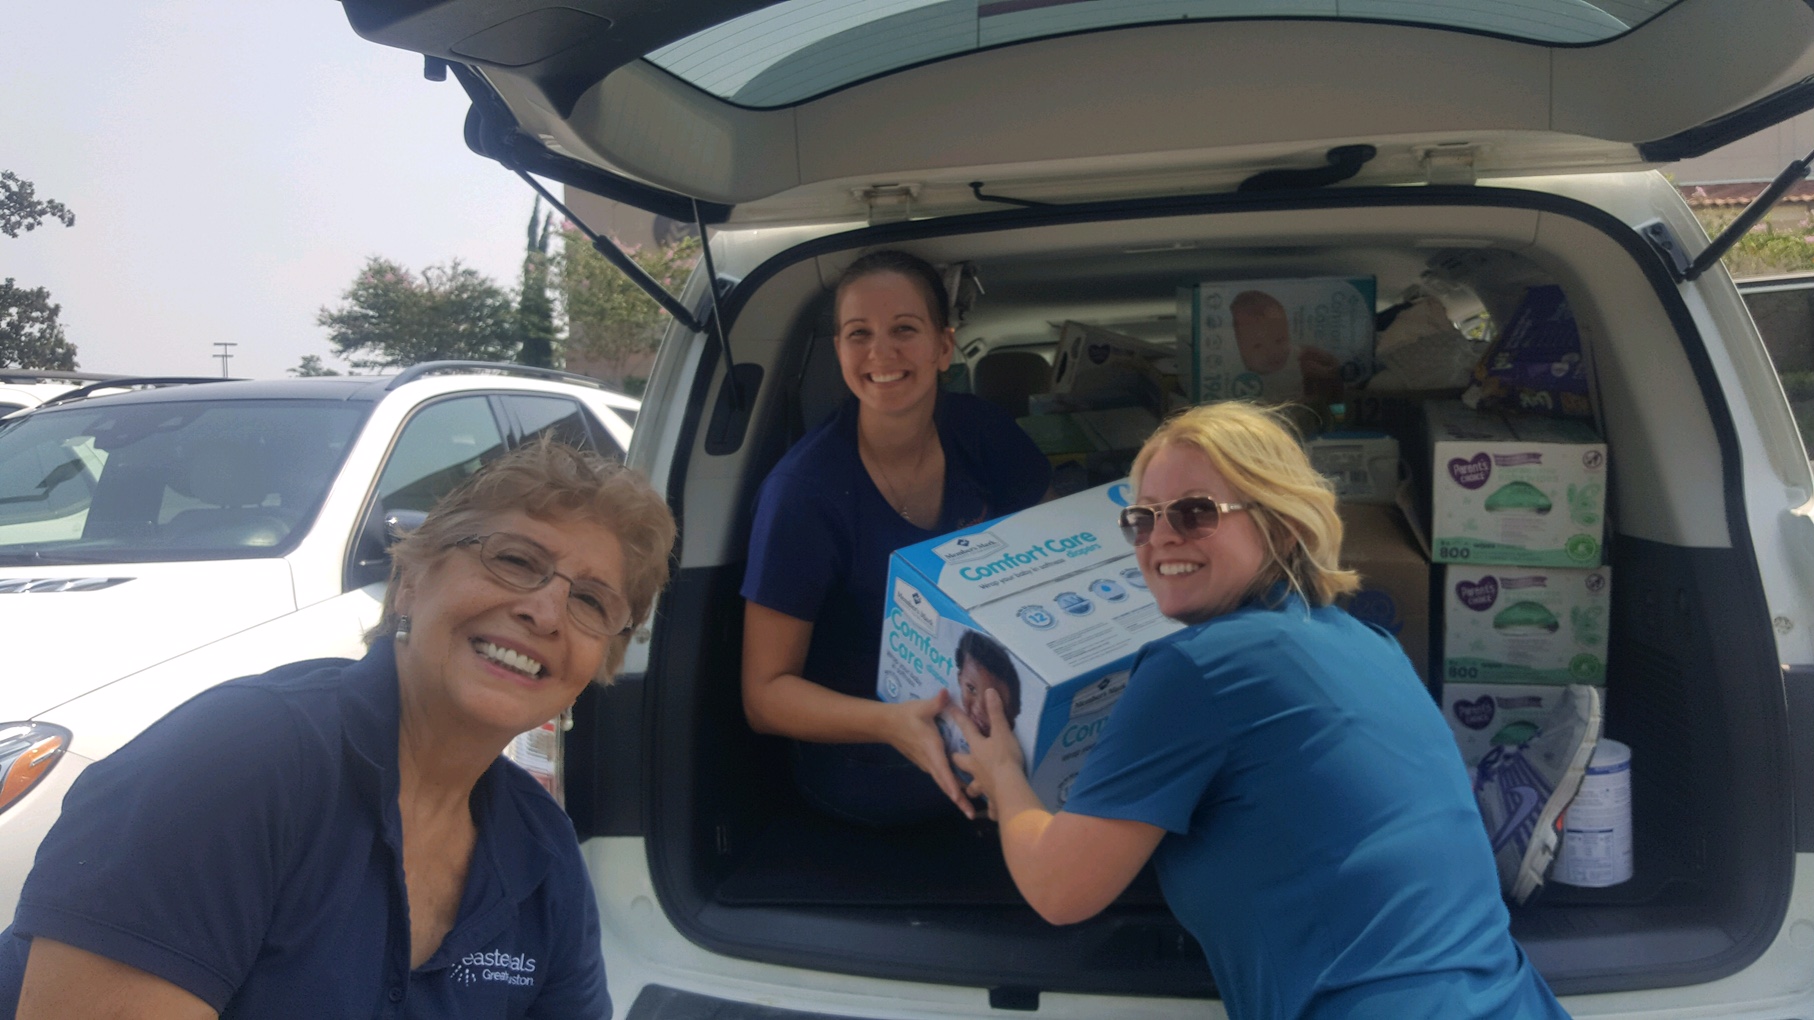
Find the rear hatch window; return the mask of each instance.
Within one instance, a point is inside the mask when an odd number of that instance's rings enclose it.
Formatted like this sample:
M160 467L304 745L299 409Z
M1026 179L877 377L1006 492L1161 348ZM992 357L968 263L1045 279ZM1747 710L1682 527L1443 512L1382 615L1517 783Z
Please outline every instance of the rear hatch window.
M1577 0L1544 0L1515 4L1484 0L1411 3L1395 0L1152 0L1145 2L1103 3L1090 0L920 0L791 0L730 20L647 54L648 61L702 90L739 105L760 108L787 106L859 81L919 63L1011 43L1080 32L1165 22L1277 18L1306 18L1395 22L1485 33L1545 44L1592 44L1617 36L1666 10L1677 0L1609 0L1596 5Z

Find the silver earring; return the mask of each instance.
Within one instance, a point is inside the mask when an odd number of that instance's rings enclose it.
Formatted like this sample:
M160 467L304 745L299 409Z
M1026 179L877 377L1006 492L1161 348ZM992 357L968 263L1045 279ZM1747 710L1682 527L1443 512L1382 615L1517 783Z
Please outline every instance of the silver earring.
M410 616L399 614L396 619L394 634L395 641L402 642L407 640L410 634L412 622Z
M570 704L567 708L562 711L559 717L559 727L563 732L571 730L574 726L573 705Z

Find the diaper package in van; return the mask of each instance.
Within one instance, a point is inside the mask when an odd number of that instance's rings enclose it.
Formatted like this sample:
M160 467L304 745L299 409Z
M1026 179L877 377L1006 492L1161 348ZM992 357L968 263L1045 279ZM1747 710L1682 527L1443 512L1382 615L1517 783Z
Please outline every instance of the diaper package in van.
M1179 372L1187 394L1200 404L1225 399L1245 399L1272 402L1339 400L1343 386L1364 381L1373 369L1376 283L1372 277L1285 279L1201 283L1178 290Z
M1130 548L1117 531L1116 516L1132 491L1125 481L1098 487L896 551L891 558L877 687L880 700L893 702L934 697L943 688L961 711L968 705L973 718L986 718L981 695L991 687L999 692L1024 756L1033 789L1050 809L1062 808L1073 780L1126 683L1135 654L1145 643L1182 627L1161 615L1144 583ZM966 750L957 728L942 724L950 750Z
M1472 410L1456 401L1432 401L1425 405L1430 444L1432 486L1430 535L1435 562L1588 568L1601 564L1608 449L1587 423L1571 419L1504 415Z
M1604 684L1610 621L1610 568L1574 569L1451 565L1444 569L1443 678L1445 686L1457 683L1566 684Z

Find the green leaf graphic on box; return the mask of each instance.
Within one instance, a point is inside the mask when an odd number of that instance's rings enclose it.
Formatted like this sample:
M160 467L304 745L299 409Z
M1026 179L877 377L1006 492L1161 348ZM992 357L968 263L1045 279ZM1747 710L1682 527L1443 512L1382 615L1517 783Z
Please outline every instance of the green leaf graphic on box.
M1539 629L1554 633L1560 628L1560 622L1549 609L1538 603L1530 601L1519 601L1501 611L1494 617L1493 626L1495 630L1528 630Z
M1539 727L1533 721L1515 721L1497 731L1491 739L1491 743L1497 745L1514 746L1522 744L1528 741L1538 733Z
M1601 606L1576 606L1571 609L1570 617L1577 643L1600 646L1604 640L1601 626L1605 608Z
M1534 485L1523 481L1513 481L1488 496L1484 504L1485 510L1492 513L1515 512L1526 512L1545 515L1553 509L1550 499Z
M1580 526L1593 526L1600 523L1600 508L1603 486L1599 483L1589 483L1578 487L1572 483L1568 486L1567 493L1571 519Z

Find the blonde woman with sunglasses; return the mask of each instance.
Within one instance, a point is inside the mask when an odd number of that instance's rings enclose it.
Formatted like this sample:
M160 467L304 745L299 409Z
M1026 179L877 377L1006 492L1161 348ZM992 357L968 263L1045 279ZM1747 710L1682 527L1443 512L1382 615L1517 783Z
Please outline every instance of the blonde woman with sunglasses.
M1145 444L1132 469L1137 501L1122 512L1120 523L1162 613L1191 625L1144 648L1121 700L1060 812L1048 814L1032 792L994 691L984 696L995 723L988 737L963 713L951 713L973 751L955 758L998 822L1006 862L1023 896L1052 924L1078 923L1108 907L1150 858L1172 911L1202 945L1229 1015L1234 1019L1315 1017L1566 1017L1510 935L1491 849L1458 752L1439 712L1393 638L1332 606L1358 579L1338 566L1342 530L1333 495L1274 412L1232 401L1193 409L1166 422Z

